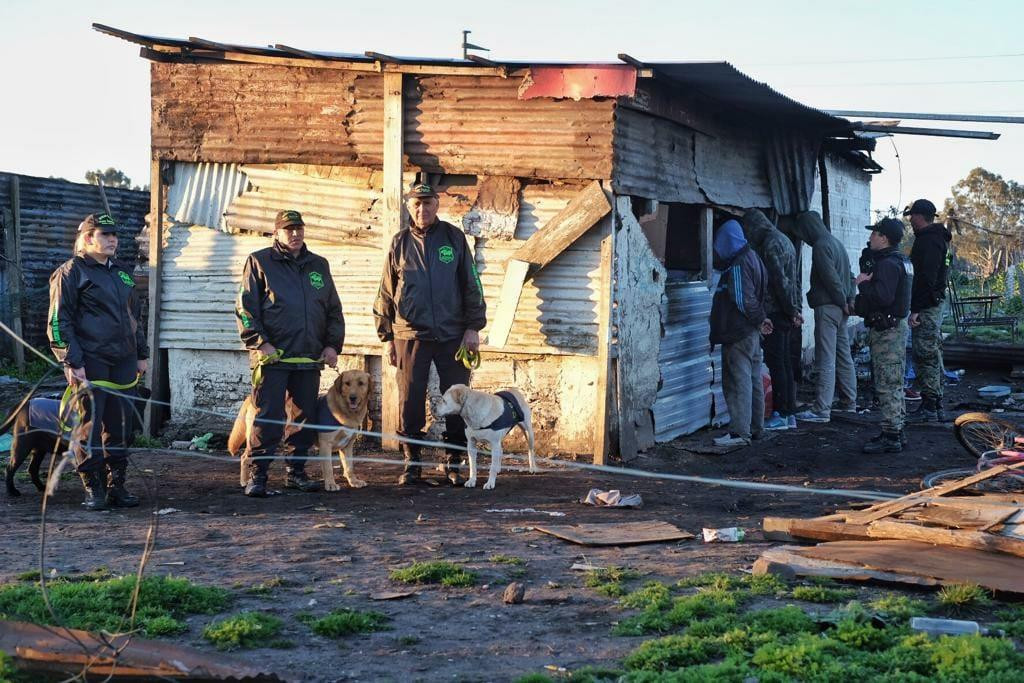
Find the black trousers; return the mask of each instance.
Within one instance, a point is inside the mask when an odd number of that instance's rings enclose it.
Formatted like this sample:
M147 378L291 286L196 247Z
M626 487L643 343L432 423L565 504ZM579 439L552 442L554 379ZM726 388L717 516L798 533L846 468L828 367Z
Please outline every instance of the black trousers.
M317 399L321 372L317 369L291 369L275 364L263 367L261 385L253 388L252 399L257 411L248 446L252 457L265 458L252 461L256 468L266 473L272 457L276 454L284 433L285 403L289 397L299 410L299 415L295 416L295 422L306 421L314 425L317 420ZM284 441L288 451L284 460L288 466L300 471L304 470L305 460L318 432L311 429L300 429Z
M103 467L105 459L112 462L123 460L127 457L127 443L133 423L133 411L142 411L143 403L120 397L98 386L92 386L93 401L85 401L85 421L92 420L88 449L83 448L76 455L77 468L79 472L95 471ZM83 362L87 380L101 380L123 385L134 380L138 372L137 359L134 355L111 362L88 358ZM129 389L118 393L135 394L134 389Z
M796 413L796 394L795 377L790 350L791 338L794 328L789 317L782 313L771 313L770 318L774 326L773 333L762 338L762 345L765 363L768 367L772 382L773 409L785 417Z
M426 420L425 404L430 365L434 363L439 377L440 389L442 393L455 384L468 384L471 372L454 357L462 343L461 337L454 340L441 342L421 340L394 339L398 368L397 377L399 392L400 410L399 435L415 438L422 438ZM445 442L462 445L466 444L465 423L459 415L445 417Z

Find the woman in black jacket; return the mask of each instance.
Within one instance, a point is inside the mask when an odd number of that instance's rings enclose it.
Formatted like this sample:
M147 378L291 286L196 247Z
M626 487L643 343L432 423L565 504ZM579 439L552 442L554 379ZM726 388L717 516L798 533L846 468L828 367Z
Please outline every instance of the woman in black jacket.
M147 346L140 318L141 305L132 276L115 258L118 243L117 226L109 214L88 215L79 226L73 256L51 275L47 332L52 352L62 364L70 388L88 382L92 397L83 420L92 422L87 446L76 451L77 468L86 492L84 506L90 510L138 506L139 500L125 489L128 429L137 407L107 390L131 393L138 379L147 369Z

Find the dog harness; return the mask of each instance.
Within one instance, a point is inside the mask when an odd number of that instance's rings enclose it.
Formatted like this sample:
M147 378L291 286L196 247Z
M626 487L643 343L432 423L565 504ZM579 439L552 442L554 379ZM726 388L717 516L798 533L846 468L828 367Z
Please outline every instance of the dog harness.
M61 435L61 430L59 424L60 401L56 399L42 398L32 398L29 402L28 408L29 412L29 423L30 429L46 432L55 435Z
M525 415L516 398L511 392L505 391L501 391L494 394L498 397L501 398L504 404L503 412L496 420L486 427L486 429L497 430L509 429L525 419Z

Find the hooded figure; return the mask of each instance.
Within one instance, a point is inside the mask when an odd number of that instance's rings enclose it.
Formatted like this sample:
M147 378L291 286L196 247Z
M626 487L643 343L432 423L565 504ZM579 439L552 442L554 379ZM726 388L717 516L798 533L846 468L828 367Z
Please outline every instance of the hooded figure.
M808 211L797 215L793 232L795 236L812 246L812 259L808 303L814 310L816 397L811 408L796 415L798 420L823 423L830 421L832 403L837 391L840 395L840 410L849 412L856 411L857 385L847 328L847 321L856 293L847 251L840 241L829 233L818 212Z
M743 230L752 247L764 263L768 281L766 304L767 313L773 324L773 333L762 339L764 358L772 379L772 390L774 409L780 414L765 426L770 429L787 429L796 426L794 415L796 411L795 377L790 350L790 339L793 328L802 323L802 310L795 248L791 240L774 226L762 212L756 209L749 209L744 215L742 221Z
M729 220L718 229L713 244L715 269L723 272L712 302L710 341L712 345L722 344L723 390L730 414L730 432L714 441L719 445L746 445L763 430L764 394L760 377L762 358L760 335L763 328L769 334L771 329L765 309L767 290L767 275L761 260L750 248L737 221Z

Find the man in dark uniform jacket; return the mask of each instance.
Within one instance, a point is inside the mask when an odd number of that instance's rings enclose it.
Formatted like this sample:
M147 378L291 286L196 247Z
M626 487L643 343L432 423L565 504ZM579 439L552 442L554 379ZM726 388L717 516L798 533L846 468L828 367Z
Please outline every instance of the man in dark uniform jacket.
M867 226L872 231L869 243L873 264L873 273L861 272L855 279L858 291L855 301L855 312L863 317L868 328L874 382L881 413L881 434L867 442L861 450L865 453L897 453L903 451L902 434L906 415L903 387L905 368L905 347L910 300L910 292L913 270L898 248L903 236L903 223L896 219L886 217L873 226Z
M321 363L335 368L344 341L345 325L341 303L326 259L309 251L304 242L304 221L298 211L280 211L276 218L273 245L250 254L245 264L236 307L237 324L242 341L250 353L250 364L254 369L252 398L258 412L247 446L253 459L245 494L254 497L266 497L268 469L282 438L286 399L290 397L300 412L295 421L316 423ZM305 462L315 437L314 430L302 429L290 436L286 445L291 451L286 458L286 487L308 491L318 488L305 474Z
M425 404L430 363L436 366L442 393L455 384L469 384L470 371L455 357L461 345L474 352L479 350L479 331L486 325L486 305L473 254L462 231L449 223L437 219L438 196L432 185L421 183L413 186L408 196L409 225L394 236L385 261L381 283L373 310L379 339L385 343L384 357L397 369L400 407L399 436L423 440L426 417ZM421 474L420 446L402 441L405 468L398 482L404 486L419 481ZM444 442L462 447L466 444L465 425L461 417L454 415L445 417ZM462 450L447 450L444 462L448 479L456 486L463 481L456 466L462 462Z

